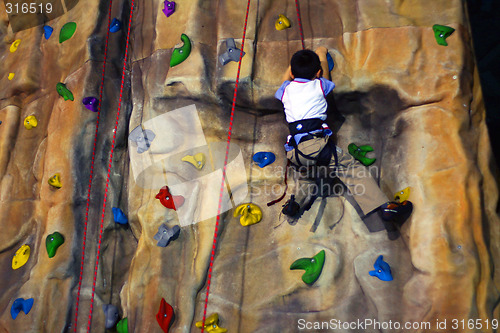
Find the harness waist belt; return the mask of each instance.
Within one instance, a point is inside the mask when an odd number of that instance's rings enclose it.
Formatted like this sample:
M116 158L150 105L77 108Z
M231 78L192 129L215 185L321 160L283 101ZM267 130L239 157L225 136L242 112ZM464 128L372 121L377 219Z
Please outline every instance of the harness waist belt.
M308 133L314 131L323 129L322 126L323 122L321 119L317 118L312 118L308 119L305 119L290 123L289 122L289 126L290 134L293 136L297 134L306 133Z

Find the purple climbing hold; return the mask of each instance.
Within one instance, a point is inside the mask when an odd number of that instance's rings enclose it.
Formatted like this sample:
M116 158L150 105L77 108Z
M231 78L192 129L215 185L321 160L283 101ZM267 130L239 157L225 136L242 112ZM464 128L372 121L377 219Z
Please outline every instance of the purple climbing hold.
M96 112L98 111L99 100L97 98L93 97L87 97L83 98L82 102L87 109L91 111Z
M162 10L166 16L167 18L175 12L175 4L177 4L173 1L164 0L164 9Z

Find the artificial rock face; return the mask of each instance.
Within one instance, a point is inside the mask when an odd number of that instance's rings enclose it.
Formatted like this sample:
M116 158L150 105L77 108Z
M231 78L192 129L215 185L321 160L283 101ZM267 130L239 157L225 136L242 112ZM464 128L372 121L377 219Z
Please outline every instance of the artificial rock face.
M267 208L266 203L282 195L287 127L280 102L273 97L292 54L301 47L294 1L251 1L242 60L226 186L208 306L209 312L219 313L219 325L231 332L294 332L307 323L337 319L344 322L371 319L381 322L431 322L456 319L498 318L499 254L498 196L480 86L472 51L470 34L463 1L299 1L306 48L327 47L335 63L331 79L337 84L330 102L329 124L337 130L338 144L345 151L350 143L373 146L376 159L370 170L388 197L410 186L413 215L399 230L388 232L375 216L362 220L348 195L319 198L299 220L289 224L280 213L282 203ZM135 2L120 118L112 161L98 270L94 310L111 303L117 305L131 332L161 332L155 317L162 297L173 306L176 315L170 330L191 333L202 316L231 105L238 63L221 64L218 58L225 50L225 40L233 38L240 49L246 6L233 0L180 2L171 16L165 17L162 1ZM86 96L99 96L107 23L107 4L96 1L81 1L67 13L47 23L56 32L46 41L41 26L13 33L5 13L0 11L0 33L3 38L0 96L0 213L2 228L0 247L2 291L0 298L0 332L59 332L74 326L87 195L97 115L80 103ZM78 331L86 329L109 157L118 104L130 2L114 2L111 15L124 23L121 30L110 35L87 228L87 239L79 309ZM319 278L310 287L301 281L302 272L288 269L297 258L308 258L325 249L325 262ZM231 209L246 201L263 208L261 222L244 228ZM193 44L188 59L170 69L170 56L184 32ZM161 225L181 227L180 237L166 248L157 246L154 236ZM141 155L128 136L138 126L156 135ZM161 188L168 185L172 195L186 198L177 210L165 208L155 197ZM16 298L35 298L30 314L12 320L9 309ZM55 231L65 235L65 242L53 258L48 258L42 242ZM369 274L380 254L391 267L393 281L382 281ZM11 262L16 250L27 243L32 253L25 265L12 271ZM436 23L456 29L444 46L437 44L432 27ZM275 153L276 161L262 169L251 161L254 154L263 151ZM76 34L60 45L56 36L66 22L77 22ZM120 206L129 218L129 226L114 224L111 209ZM299 192L307 184L291 174L287 196ZM75 101L61 99L55 88L60 81L73 93ZM184 156L206 155L203 169L181 160ZM105 313L95 310L91 327L104 330ZM275 30L275 22L281 13L290 19L290 29ZM46 180L58 172L65 186L54 190ZM33 114L38 126L26 131L22 121ZM13 54L8 49L17 38L22 41ZM380 331L372 327L366 327L365 332Z

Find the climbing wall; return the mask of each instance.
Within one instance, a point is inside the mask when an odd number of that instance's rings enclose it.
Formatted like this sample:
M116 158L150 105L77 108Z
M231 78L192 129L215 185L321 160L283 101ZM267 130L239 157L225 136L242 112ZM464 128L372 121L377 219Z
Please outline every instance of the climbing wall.
M340 0L298 1L305 48L327 47L334 64L331 74L336 87L329 99L328 124L335 130L338 146L347 152L349 144L369 145L375 150L366 156L377 158L369 170L389 199L407 187L415 210L402 226L384 223L375 215L363 218L348 194L318 198L300 218L290 219L279 212L292 193L302 205L310 199L313 183L290 171L286 199L270 207L265 204L283 195L286 159L283 147L288 131L281 103L273 97L293 53L303 47L295 0L250 1L229 151L226 144L239 63L230 50L239 55L247 10L245 1L133 1L107 1L82 0L40 25L17 31L0 4L0 177L0 287L0 332L163 332L202 332L196 325L204 316L208 277L211 273L206 322L214 322L231 332L325 332L340 322L378 322L381 326L340 326L339 332L491 332L499 320L499 245L498 189L485 120L485 113L464 2L457 0L424 1ZM226 179L223 187L215 253L211 259L223 170L227 158ZM126 70L122 71L128 39ZM92 160L92 188L88 192ZM445 26L435 34L434 24ZM436 326L447 319L447 328Z

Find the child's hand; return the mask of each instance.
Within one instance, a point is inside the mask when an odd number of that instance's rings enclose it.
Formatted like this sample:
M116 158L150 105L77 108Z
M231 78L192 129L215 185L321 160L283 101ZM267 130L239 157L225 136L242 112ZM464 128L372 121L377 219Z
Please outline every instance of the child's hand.
M319 58L321 63L321 70L317 76L318 78L322 76L323 77L329 80L331 79L328 62L326 55L327 56L328 51L326 47L320 46L322 47L318 47L315 51Z
M320 46L322 47L318 47L315 51L316 53L319 57L321 61L326 60L326 55L328 51L326 47Z

